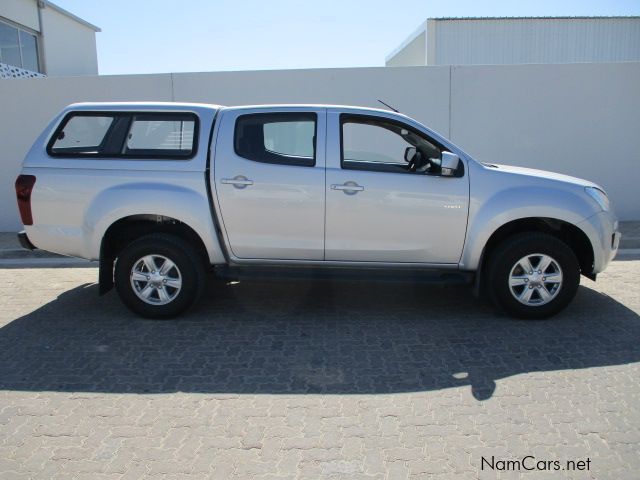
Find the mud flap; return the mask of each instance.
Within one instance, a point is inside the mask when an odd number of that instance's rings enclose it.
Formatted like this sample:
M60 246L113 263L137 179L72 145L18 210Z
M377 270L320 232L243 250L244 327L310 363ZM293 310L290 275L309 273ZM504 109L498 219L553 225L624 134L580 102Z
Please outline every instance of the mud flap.
M114 285L114 259L101 257L99 264L99 295L104 295L112 289Z

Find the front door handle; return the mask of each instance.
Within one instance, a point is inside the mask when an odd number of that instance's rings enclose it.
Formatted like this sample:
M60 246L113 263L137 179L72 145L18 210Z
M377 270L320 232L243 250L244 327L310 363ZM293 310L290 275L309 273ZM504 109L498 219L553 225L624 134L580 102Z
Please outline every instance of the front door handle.
M248 186L253 185L254 182L241 175L239 175L231 179L227 178L221 180L221 184L228 184L232 185L237 188L245 188Z
M349 181L342 184L332 184L331 187L332 190L338 190L342 191L346 194L353 195L360 191L364 191L364 186L361 186L356 183L357 182Z

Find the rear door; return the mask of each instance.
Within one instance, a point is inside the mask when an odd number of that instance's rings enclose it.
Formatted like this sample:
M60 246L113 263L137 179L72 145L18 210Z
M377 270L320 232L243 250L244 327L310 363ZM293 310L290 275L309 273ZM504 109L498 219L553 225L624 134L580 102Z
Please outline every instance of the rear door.
M322 260L324 255L325 162L326 110L321 108L285 107L281 108L231 109L223 111L215 148L212 173L223 225L229 247L235 257L243 259Z

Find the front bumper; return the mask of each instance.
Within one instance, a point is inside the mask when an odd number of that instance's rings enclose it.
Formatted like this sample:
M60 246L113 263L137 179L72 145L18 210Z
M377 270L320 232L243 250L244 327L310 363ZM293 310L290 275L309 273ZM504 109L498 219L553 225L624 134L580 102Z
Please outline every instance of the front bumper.
M31 250L38 249L31 242L28 237L25 231L22 231L17 234L18 240L23 249Z
M610 212L601 212L588 218L576 225L586 233L592 245L594 256L594 268L592 274L603 272L610 262L616 255L619 247L621 235L617 218L614 213Z

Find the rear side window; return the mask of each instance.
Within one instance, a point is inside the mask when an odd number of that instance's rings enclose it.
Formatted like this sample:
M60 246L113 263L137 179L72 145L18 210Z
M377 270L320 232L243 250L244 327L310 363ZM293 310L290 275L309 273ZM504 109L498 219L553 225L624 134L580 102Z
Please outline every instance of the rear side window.
M50 150L54 153L85 154L91 155L100 154L103 150L107 133L114 122L114 116L73 116L67 121L62 129L57 134Z
M153 115L135 115L131 124L123 153L127 155L153 155L157 153L179 156L189 156L193 153L195 126L195 120L192 116L186 115L182 117L173 115L173 116L162 117Z
M197 148L198 119L195 114L183 113L86 112L76 112L68 114L58 128L47 146L48 154L55 157L76 158L98 157L152 159L188 159L195 155Z
M290 113L272 113L241 115L236 122L234 137L234 146L236 154L244 158L258 162L299 166L315 166L316 129L317 117L316 113L304 113L292 112Z

